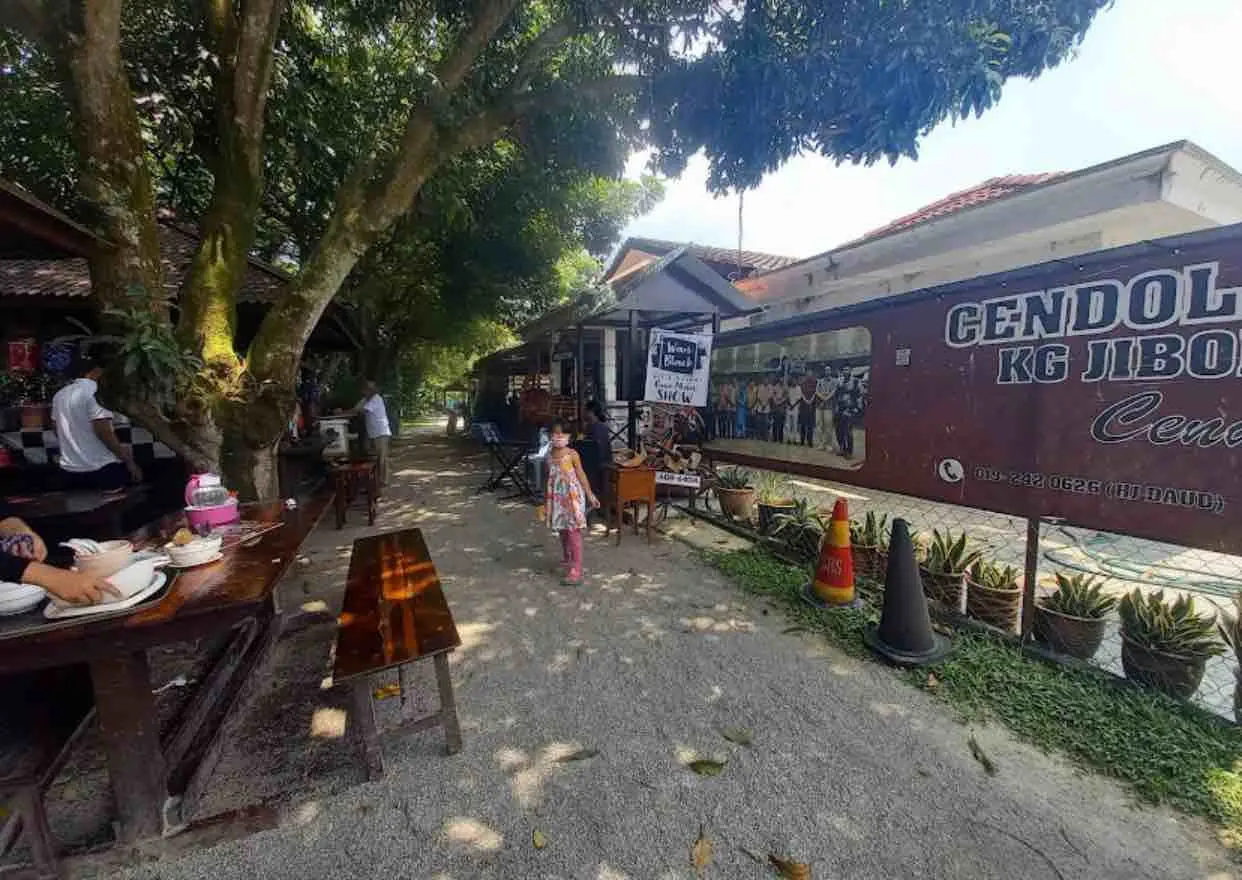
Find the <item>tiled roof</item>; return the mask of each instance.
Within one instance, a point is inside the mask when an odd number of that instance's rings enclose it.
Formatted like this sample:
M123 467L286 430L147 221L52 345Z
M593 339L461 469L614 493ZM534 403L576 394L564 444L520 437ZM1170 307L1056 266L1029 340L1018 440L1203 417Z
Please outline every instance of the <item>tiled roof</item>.
M616 257L605 273L606 278L611 276L626 253L631 250L638 250L659 257L683 247L699 260L711 264L737 266L740 262L742 269L749 269L753 272L765 272L774 270L798 261L799 258L745 250L739 251L735 248L716 247L683 242L632 236L623 242Z
M991 178L978 185L956 192L867 233L852 244L889 234L978 205L1011 195L1018 192L1041 185L1061 176L1062 171L1036 174L1003 176Z
M27 296L86 298L92 293L87 260L71 258L56 260L0 260L0 297ZM169 222L161 222L159 229L166 290L170 297L175 297L192 259L198 239L191 229ZM252 259L237 300L246 303L267 303L274 300L287 280L280 271Z

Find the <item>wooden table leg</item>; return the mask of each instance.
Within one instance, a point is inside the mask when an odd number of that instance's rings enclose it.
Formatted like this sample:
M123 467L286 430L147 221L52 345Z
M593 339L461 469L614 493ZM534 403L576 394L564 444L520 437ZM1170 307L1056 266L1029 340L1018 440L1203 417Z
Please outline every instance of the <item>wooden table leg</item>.
M646 534L647 542L650 544L652 540L652 530L656 507L656 497L654 493L649 497L647 504L647 511Z
M342 529L346 520L346 508L348 503L347 486L341 474L334 474L335 499L336 526L338 530Z
M363 675L353 681L352 688L352 703L349 725L358 745L369 781L377 780L384 775L384 760L376 726L371 687L370 676Z
M146 654L120 654L92 661L90 667L100 728L118 813L119 837L123 843L158 836L163 832L163 809L167 794L164 760L160 748L159 731Z
M449 755L458 753L462 746L461 733L456 711L455 699L450 674L448 653L441 653L433 656L440 702L440 715L446 738L446 749Z

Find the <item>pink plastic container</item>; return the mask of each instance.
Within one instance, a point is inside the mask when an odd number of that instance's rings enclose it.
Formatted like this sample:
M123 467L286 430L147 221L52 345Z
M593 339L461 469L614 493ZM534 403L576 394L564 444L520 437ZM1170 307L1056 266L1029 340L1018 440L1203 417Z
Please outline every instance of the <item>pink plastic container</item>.
M230 499L229 503L207 507L199 507L187 506L184 510L188 525L191 530L196 531L203 527L212 528L237 522L240 518L239 508L235 499Z

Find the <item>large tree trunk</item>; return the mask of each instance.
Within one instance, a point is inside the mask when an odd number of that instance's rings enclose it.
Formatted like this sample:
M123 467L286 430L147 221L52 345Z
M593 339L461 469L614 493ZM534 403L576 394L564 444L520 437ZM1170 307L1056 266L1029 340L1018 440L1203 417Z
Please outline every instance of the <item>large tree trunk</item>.
M154 308L165 309L165 298L153 193L133 97L121 59L120 40L121 0L94 0L83 3L65 3L55 6L45 29L39 36L52 49L62 73L67 98L72 108L74 138L81 160L80 188L85 200L97 210L92 222L114 246L99 248L90 261L94 293L103 307L124 305L131 287L142 287Z

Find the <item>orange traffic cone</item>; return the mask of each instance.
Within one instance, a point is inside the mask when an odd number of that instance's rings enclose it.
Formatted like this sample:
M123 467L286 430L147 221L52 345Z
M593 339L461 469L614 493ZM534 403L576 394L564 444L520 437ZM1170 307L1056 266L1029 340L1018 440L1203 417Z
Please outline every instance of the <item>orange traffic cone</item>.
M836 606L852 604L855 599L854 576L847 505L845 499L838 499L834 506L829 526L822 541L819 562L814 576L813 589L816 596L826 604Z

